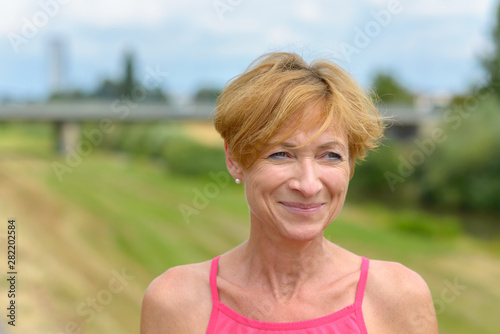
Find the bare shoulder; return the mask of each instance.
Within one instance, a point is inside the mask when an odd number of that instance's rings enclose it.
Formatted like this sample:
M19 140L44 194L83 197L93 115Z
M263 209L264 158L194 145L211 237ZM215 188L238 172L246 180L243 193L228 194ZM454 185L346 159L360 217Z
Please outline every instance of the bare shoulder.
M429 334L438 333L437 322L431 293L424 279L417 273L398 263L371 260L363 305L363 312L368 332L373 333L424 333Z
M172 333L204 333L206 330L211 310L211 297L209 281L210 262L204 262L202 263L186 265L171 268L151 282L145 293L142 304L141 327L141 334Z

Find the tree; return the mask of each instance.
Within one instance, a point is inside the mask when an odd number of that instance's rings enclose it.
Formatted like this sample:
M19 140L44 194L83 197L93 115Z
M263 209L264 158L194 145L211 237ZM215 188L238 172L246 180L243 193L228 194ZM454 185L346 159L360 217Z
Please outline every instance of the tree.
M204 87L205 88L200 88L196 93L194 97L194 101L200 103L215 103L215 102L222 91L220 89L216 88Z
M76 90L69 90L61 92L55 92L50 95L48 99L48 100L52 102L57 101L67 101L78 100L82 100L86 98L86 94L82 91L78 89L74 89Z
M410 91L406 88L392 75L387 73L380 72L375 75L372 86L377 99L383 102L388 103L411 104L413 101L413 96Z
M131 98L133 89L136 85L136 81L134 76L135 72L135 64L133 55L130 51L124 54L124 70L122 79L119 81L114 81L110 79L104 79L99 85L97 89L93 95L93 97L110 99L127 97Z
M500 96L500 5L498 5L496 12L496 23L492 31L491 36L493 45L493 49L489 55L480 59L483 67L489 76L487 80L484 88L492 90L495 94L495 95Z
M124 54L124 70L122 79L118 81L114 81L110 79L103 80L95 92L92 96L93 97L109 99L113 99L117 98L122 99L126 98L133 99L139 94L140 98L140 102L156 102L163 103L169 101L169 97L162 91L160 87L146 88L137 81L135 75L135 59L133 53L130 51Z
M132 96L132 91L136 83L134 76L134 67L135 67L133 55L130 51L125 54L125 74L122 82L121 93L126 95L127 96Z

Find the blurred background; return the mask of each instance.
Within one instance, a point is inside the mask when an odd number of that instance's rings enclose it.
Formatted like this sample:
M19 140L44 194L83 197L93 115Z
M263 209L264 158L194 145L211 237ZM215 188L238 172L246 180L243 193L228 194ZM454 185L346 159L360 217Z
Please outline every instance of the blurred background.
M10 326L3 310L0 333L138 333L142 295L150 281L171 266L208 260L244 241L248 234L248 211L241 186L233 184L225 170L222 142L209 123L216 99L228 80L241 72L257 57L272 50L297 52L307 60L328 57L347 69L376 100L381 113L389 117L384 143L356 168L343 212L324 233L330 240L368 258L400 262L421 274L429 284L442 333L498 333L500 304L500 17L498 1L393 0L305 1L190 0L186 1L47 0L3 2L0 16L0 232L4 261L2 277L7 276L7 241L8 219L17 220L17 310L16 327ZM4 277L0 282L1 308L7 307L9 285Z

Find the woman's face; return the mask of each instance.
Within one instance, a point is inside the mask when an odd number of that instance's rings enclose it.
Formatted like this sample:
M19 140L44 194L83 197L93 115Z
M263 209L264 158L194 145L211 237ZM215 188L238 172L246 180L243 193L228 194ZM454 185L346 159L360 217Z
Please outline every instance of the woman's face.
M344 132L332 125L311 142L307 143L315 134L318 129L307 131L299 130L289 138L279 145L263 153L255 164L248 170L237 170L233 176L241 179L245 185L245 190L251 216L252 227L292 240L311 240L321 235L323 231L335 218L342 208L347 191L350 178L350 165L347 136ZM305 109L305 113L316 112L313 108Z

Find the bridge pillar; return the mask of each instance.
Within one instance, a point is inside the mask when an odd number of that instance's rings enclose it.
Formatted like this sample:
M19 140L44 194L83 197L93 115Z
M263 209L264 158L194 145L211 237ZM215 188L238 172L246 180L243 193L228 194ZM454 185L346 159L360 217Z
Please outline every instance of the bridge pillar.
M55 121L54 125L55 129L56 143L56 151L62 155L66 155L70 150L73 151L77 150L80 143L80 127L78 123L74 122Z

